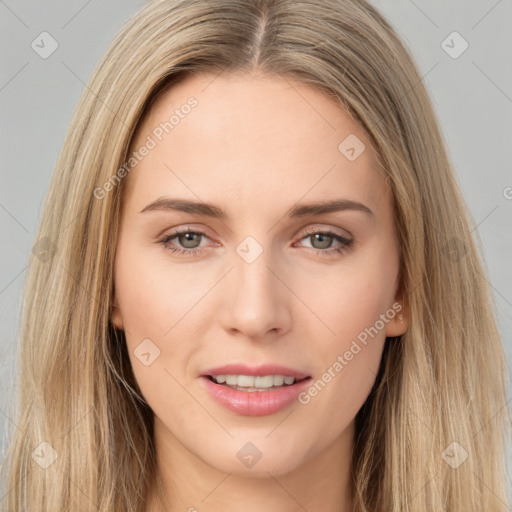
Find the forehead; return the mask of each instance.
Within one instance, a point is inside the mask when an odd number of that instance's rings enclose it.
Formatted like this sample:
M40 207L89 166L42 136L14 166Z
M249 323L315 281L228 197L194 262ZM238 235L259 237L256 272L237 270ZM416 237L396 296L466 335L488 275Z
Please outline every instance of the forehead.
M253 214L268 202L276 202L281 197L287 204L301 199L326 200L351 195L350 199L376 204L388 195L383 172L378 165L375 151L366 133L341 105L321 90L282 76L219 74L198 74L188 76L158 97L138 130L132 148L136 150L151 141L152 148L130 174L128 195L136 197L138 202L154 200L156 195L170 194L222 203L236 199L254 207Z

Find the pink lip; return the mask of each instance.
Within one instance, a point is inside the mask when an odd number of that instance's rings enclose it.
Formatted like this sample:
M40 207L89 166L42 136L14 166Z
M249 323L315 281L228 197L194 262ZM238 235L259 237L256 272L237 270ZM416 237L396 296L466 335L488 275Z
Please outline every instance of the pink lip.
M245 416L261 416L275 413L289 406L296 400L299 393L309 386L310 380L307 374L285 367L274 365L265 365L251 368L247 366L238 364L232 364L208 370L201 375L200 380L210 395L215 401L229 410ZM270 375L276 375L291 376L297 379L305 379L294 384L277 389L266 391L256 391L252 392L237 390L210 380L208 376L227 375L251 375L255 376Z
M295 377L297 379L304 379L309 375L300 371L279 365L269 364L262 365L255 367L251 367L241 364L229 364L222 366L207 370L201 373L204 376L213 376L215 377L219 375L247 375L254 376L275 375L279 375Z

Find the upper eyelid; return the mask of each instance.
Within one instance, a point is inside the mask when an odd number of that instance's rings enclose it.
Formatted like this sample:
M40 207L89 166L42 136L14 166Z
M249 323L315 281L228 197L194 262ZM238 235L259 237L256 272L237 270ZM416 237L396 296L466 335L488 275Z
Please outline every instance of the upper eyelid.
M331 233L347 239L351 239L353 238L352 234L347 231L348 230L343 230L346 234L341 233L337 233L336 230L342 228L327 228L318 227L314 228L309 229L311 230L306 230L302 236L302 238L306 236L318 233L326 233L330 232Z
M201 228L196 228L189 225L181 226L172 229L175 229L168 233L169 236L179 234L185 233L192 232L200 233L208 236L205 229ZM320 232L328 232L330 231L335 233L337 229L341 229L350 236L352 236L348 230L342 228L336 227L325 227L315 226L314 228L308 228L302 232L303 236L308 234ZM165 234L161 236L166 236Z
M336 230L341 228L324 227L320 227L316 227L307 229L296 236L300 236L299 240L303 240L303 239L318 233L330 233L333 235L338 236L348 241L352 242L354 237L350 234L346 235L341 233L337 233ZM175 228L177 229L170 233L160 236L158 240L169 240L185 233L194 233L198 234L204 238L213 239L201 228L194 228L189 226Z

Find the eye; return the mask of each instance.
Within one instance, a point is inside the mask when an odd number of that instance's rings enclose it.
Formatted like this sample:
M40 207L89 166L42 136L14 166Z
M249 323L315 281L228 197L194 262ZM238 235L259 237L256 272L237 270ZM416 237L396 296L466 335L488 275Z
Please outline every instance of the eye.
M329 256L338 254L350 249L353 242L353 240L331 231L314 230L308 232L306 236L300 240L305 240L309 239L311 243L311 249L316 251L317 254ZM339 245L332 247L333 242L338 242Z
M177 230L173 233L165 235L160 239L159 238L158 243L162 244L166 250L176 253L187 255L200 255L203 251L199 249L202 237L207 238L205 233L197 230L191 230L188 226L183 229ZM170 242L176 238L176 242L172 243Z
M204 232L197 230L193 230L189 227L184 227L162 237L157 241L166 249L176 254L202 256L201 242L203 238L208 238ZM308 232L300 241L310 239L311 243L310 248L320 255L325 256L330 256L338 254L350 249L353 242L354 241L332 231L313 230ZM338 243L338 245L333 247L333 243Z

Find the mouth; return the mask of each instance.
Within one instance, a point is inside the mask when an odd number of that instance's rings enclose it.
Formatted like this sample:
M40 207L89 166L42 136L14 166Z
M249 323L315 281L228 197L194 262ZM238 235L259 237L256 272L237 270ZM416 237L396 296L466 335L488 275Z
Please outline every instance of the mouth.
M264 375L260 376L248 375L220 374L218 375L206 375L206 378L215 383L233 389L248 392L262 392L276 390L292 386L311 377L298 378L290 376L279 375Z
M248 416L261 416L275 413L292 405L296 400L300 392L308 386L311 376L299 371L275 365L266 365L254 368L243 365L226 365L226 366L206 371L201 376L201 381L210 398L223 407L238 414Z

